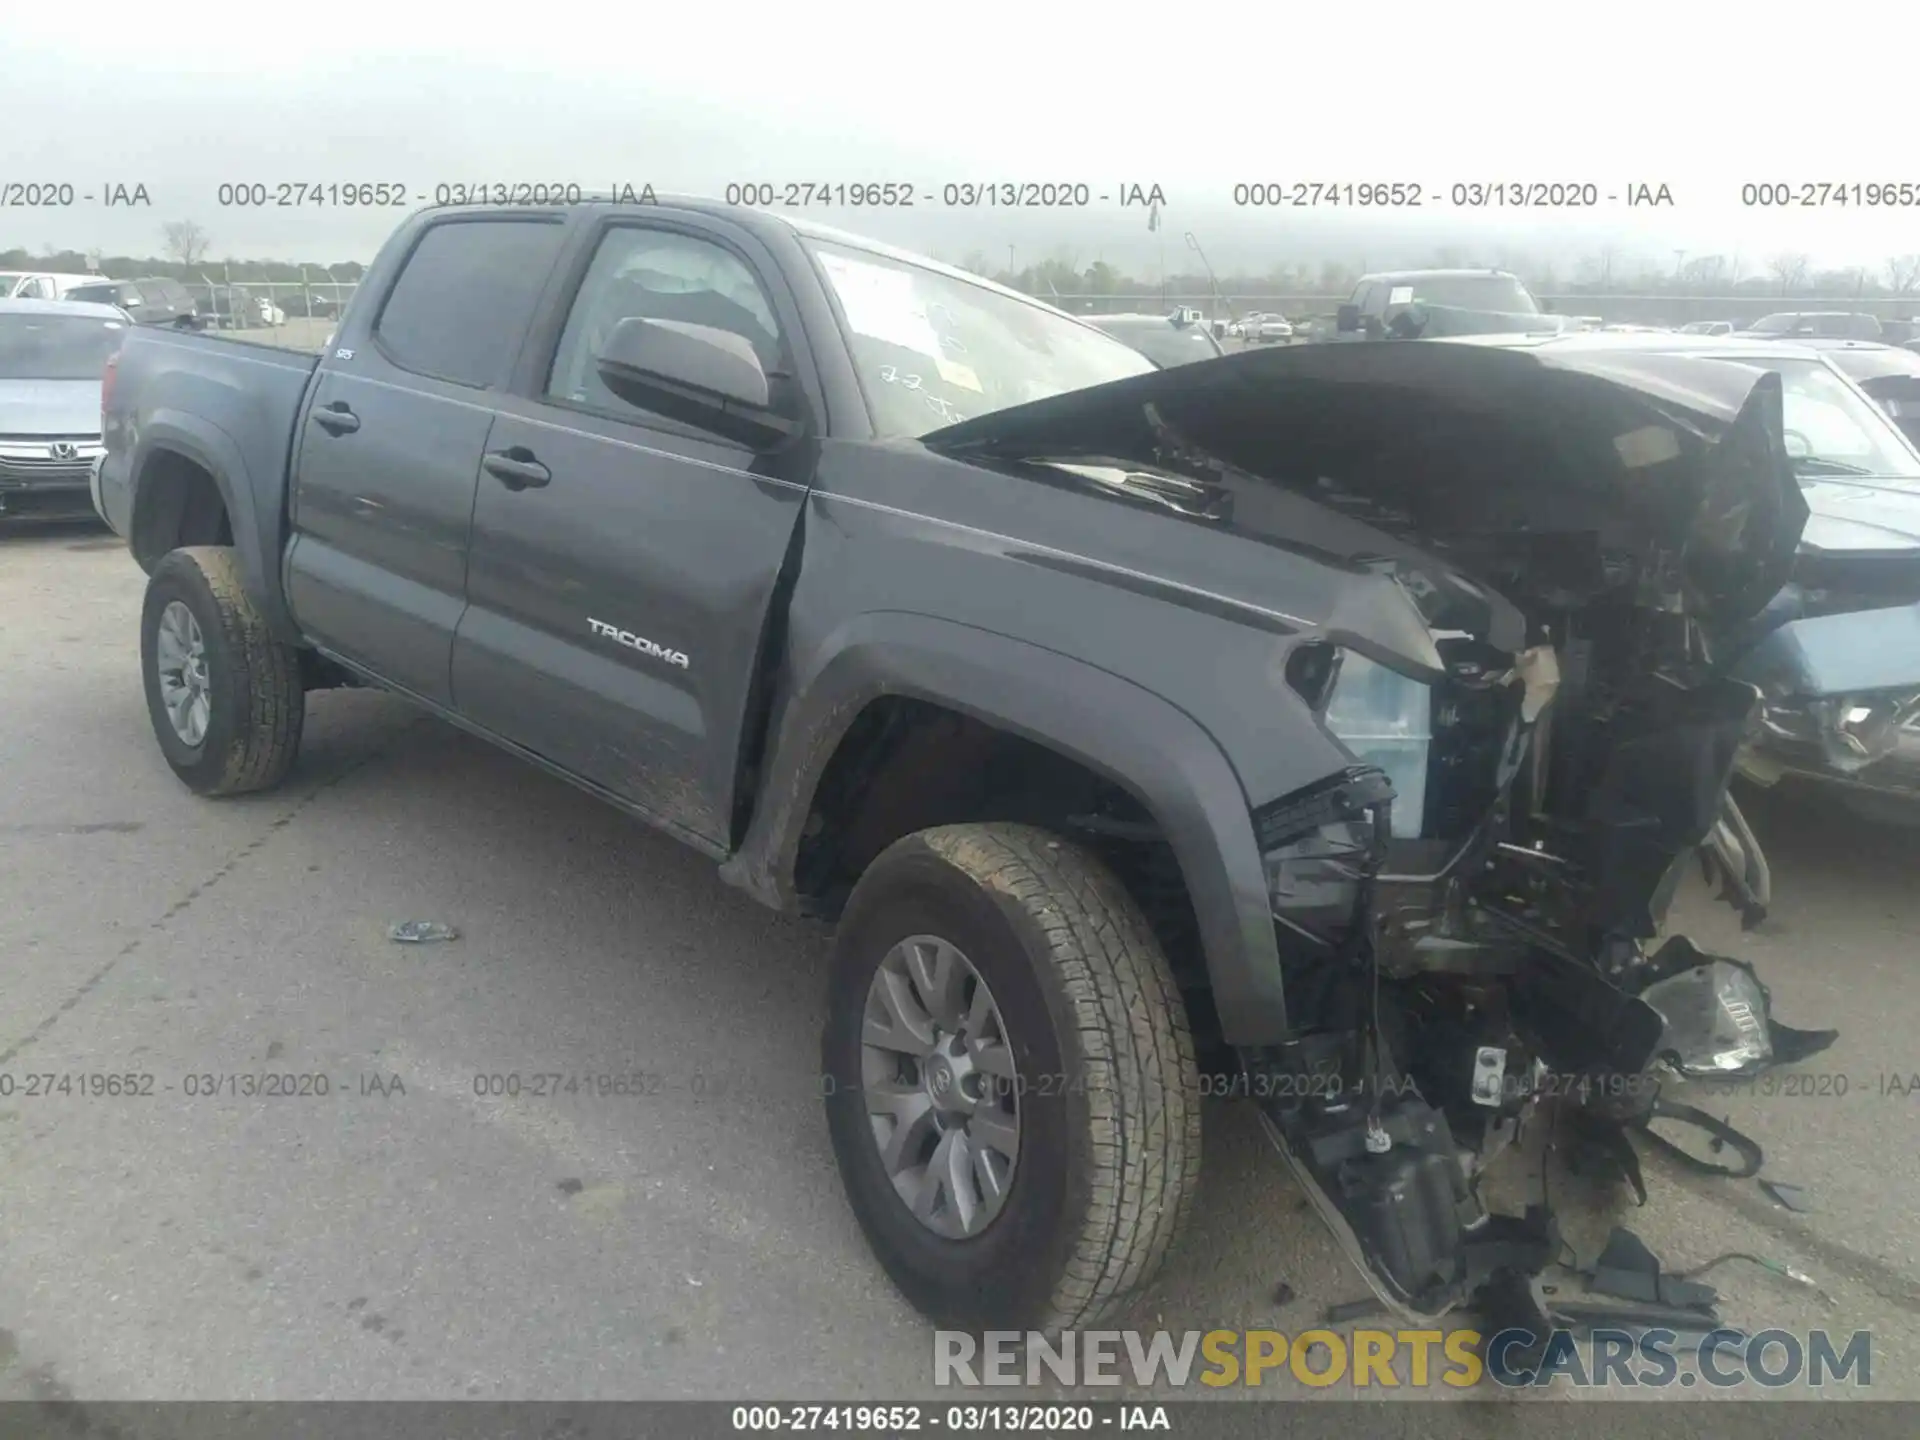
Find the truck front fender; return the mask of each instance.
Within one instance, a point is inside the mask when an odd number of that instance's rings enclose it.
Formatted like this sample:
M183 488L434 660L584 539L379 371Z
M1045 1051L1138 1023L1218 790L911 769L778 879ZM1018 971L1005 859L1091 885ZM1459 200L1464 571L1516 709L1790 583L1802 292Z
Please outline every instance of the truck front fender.
M170 453L205 471L218 491L228 518L245 591L266 618L277 639L296 643L300 635L284 602L278 571L280 514L261 515L255 502L257 478L250 473L239 446L223 429L196 415L173 408L158 408L145 415L128 466L130 481L129 542L143 567L150 569L160 556L141 554L138 540L156 495L149 483L155 462Z
M1208 973L1227 1041L1241 1045L1269 1044L1287 1037L1287 1017L1267 888L1243 785L1218 743L1191 717L1159 695L1106 671L1029 643L952 621L906 612L869 612L838 628L789 687L756 806L739 850L721 867L723 878L777 909L795 908L794 866L817 786L843 735L868 703L883 696L907 696L938 704L1059 752L1130 791L1155 819L1180 864L1199 925Z

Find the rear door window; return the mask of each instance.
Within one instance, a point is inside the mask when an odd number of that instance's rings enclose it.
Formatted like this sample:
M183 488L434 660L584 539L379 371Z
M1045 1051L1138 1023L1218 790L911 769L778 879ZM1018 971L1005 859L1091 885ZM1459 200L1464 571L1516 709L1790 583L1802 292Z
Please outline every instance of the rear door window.
M414 373L476 388L503 382L562 243L563 227L554 220L517 219L447 220L427 228L409 255L377 319L373 335L381 351L397 366Z

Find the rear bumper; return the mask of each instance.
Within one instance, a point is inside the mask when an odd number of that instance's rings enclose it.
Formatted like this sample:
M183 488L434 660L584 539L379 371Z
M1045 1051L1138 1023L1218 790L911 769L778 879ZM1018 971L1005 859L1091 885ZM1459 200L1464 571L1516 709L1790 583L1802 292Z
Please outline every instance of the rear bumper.
M111 451L95 459L89 477L89 492L94 511L108 528L124 539L129 533L129 499L126 481L127 457L124 452L117 456Z

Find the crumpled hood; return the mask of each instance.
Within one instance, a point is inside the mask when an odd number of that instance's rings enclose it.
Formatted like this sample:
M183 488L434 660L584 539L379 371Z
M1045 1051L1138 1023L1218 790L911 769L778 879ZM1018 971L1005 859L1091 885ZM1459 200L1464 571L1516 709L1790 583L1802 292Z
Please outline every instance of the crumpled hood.
M1520 604L1526 591L1564 606L1631 584L1642 594L1678 594L1702 624L1737 623L1756 614L1787 580L1808 512L1785 452L1778 376L1685 354L1604 352L1525 343L1494 345L1381 341L1251 352L1135 377L984 415L922 437L938 453L1015 461L1105 464L1201 480L1213 491L1212 512L1228 521L1236 495L1255 485L1278 485L1350 520L1343 558L1360 564L1393 553L1385 538L1413 545Z
M1803 532L1802 543L1807 549L1825 552L1881 553L1920 551L1920 491L1891 482L1824 480L1803 483L1802 489L1811 514Z
M42 380L0 379L0 435L25 436L58 435L98 435L101 428L101 382L98 378L79 380Z

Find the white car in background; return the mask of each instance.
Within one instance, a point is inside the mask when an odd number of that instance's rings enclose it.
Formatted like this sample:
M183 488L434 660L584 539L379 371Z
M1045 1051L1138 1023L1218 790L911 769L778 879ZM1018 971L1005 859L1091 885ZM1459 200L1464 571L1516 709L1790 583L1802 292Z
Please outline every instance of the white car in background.
M0 524L17 519L67 519L85 516L95 510L91 498L92 466L104 452L102 432L103 374L133 324L126 312L112 305L34 298L0 299Z
M41 299L56 300L65 299L71 291L78 287L98 283L106 278L98 275L54 272L0 271L0 299Z
M1243 334L1247 343L1283 343L1292 340L1294 333L1293 326L1284 317L1274 314L1261 314L1247 317L1243 324Z

